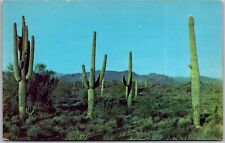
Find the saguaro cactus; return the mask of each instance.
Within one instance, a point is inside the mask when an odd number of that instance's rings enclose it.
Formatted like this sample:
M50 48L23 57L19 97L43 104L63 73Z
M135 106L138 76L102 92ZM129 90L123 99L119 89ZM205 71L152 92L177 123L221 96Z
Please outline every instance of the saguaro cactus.
M191 71L191 87L192 101L193 115L193 119L195 127L198 128L200 127L200 88L199 71L198 63L197 52L195 39L194 24L194 19L191 15L189 18L189 37L190 51L190 55L191 63L189 67L190 67Z
M19 108L19 114L21 119L23 119L25 114L26 109L25 105L25 101L27 90L27 81L30 77L32 73L33 68L34 52L34 36L32 36L31 43L30 42L28 39L28 26L27 26L25 21L25 17L23 15L22 20L22 36L18 36L17 33L17 26L15 22L14 25L14 62L13 66L14 74L16 80L19 84L18 94ZM18 50L19 52L19 57L18 54Z
M103 80L106 67L107 59L107 55L104 56L104 59L102 67L100 74L95 82L95 65L96 47L96 32L94 32L93 37L92 51L91 56L91 65L90 69L89 82L87 79L85 67L85 65L82 65L82 71L83 81L86 89L87 87L88 91L88 107L87 116L88 118L92 118L94 106L94 89L99 86L102 81Z
M123 84L124 84L126 88L126 92L125 95L126 93L126 98L128 102L127 101L128 107L129 109L131 106L130 100L131 102L132 100L132 53L130 50L129 57L129 66L128 73L127 82L124 76L123 74Z

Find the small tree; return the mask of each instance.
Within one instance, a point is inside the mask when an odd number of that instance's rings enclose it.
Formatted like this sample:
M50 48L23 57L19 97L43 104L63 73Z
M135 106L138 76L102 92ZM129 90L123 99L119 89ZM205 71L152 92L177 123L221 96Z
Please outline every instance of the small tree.
M30 84L29 91L30 95L29 96L29 100L31 105L29 106L33 106L34 103L47 104L51 104L51 102L50 98L48 98L49 96L55 88L56 88L58 84L58 80L55 76L55 72L51 71L46 69L46 65L42 64L37 64L35 67L34 75L33 73L29 86Z

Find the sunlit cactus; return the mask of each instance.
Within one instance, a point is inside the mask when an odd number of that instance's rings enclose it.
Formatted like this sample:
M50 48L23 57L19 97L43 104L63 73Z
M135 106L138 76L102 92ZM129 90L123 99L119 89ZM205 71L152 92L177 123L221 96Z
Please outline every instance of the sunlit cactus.
M195 38L194 23L194 19L191 15L189 18L189 37L190 51L191 63L189 67L190 67L191 71L191 87L192 101L193 115L193 119L195 127L198 128L200 127L200 87L199 70L197 54L197 52Z
M104 56L104 59L102 67L100 74L97 79L96 81L95 78L95 64L96 46L96 32L94 32L93 37L92 51L91 56L91 65L90 69L89 82L87 79L85 67L85 65L82 65L82 77L84 84L85 88L89 89L88 90L88 107L87 116L88 118L92 118L93 117L94 105L94 95L95 91L94 91L96 87L97 87L101 84L104 77L104 75L106 67L107 59L107 55Z
M25 100L27 92L27 82L31 75L33 70L34 50L34 36L32 36L31 41L31 43L28 39L28 26L27 26L25 21L25 17L23 15L22 20L22 36L18 36L17 33L17 26L15 22L14 25L14 60L13 67L14 75L16 80L19 84L18 94L19 108L19 113L20 119L23 119L25 115L26 108L25 105L26 105ZM19 56L18 54L19 52Z
M123 74L123 84L125 85L126 89L126 94L125 92L128 105L128 108L131 108L132 96L132 53L130 50L129 57L129 66L128 73L127 82L124 76Z

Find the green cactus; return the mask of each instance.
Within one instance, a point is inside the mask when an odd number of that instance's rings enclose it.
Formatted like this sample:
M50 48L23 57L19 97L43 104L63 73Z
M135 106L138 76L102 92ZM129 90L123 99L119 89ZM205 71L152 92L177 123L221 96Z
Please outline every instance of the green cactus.
M200 87L199 70L198 63L197 52L195 39L194 24L194 19L191 15L189 18L189 38L190 50L191 64L189 66L191 70L191 87L192 99L193 117L194 124L196 128L199 128L200 126Z
M135 80L135 99L137 99L138 93L138 82L139 81Z
M93 114L94 106L94 93L95 88L99 86L102 81L103 80L106 67L107 59L107 55L104 56L104 59L102 67L100 74L95 82L95 64L96 46L96 32L94 32L93 37L92 51L91 56L91 64L90 71L89 80L88 82L85 68L85 65L82 65L82 77L84 84L85 88L89 89L88 90L88 107L87 116L88 118L92 118Z
M130 50L129 57L129 66L128 73L127 82L124 76L123 74L123 84L125 85L126 89L126 94L125 92L127 101L128 108L132 107L131 106L132 98L132 53Z
M101 85L101 97L105 96L104 95L104 80L103 78Z
M25 104L25 100L27 92L27 82L31 75L33 70L34 50L34 36L32 36L31 44L30 41L28 39L28 26L27 26L25 21L25 17L23 15L22 20L22 36L18 36L17 33L17 26L15 22L14 25L14 62L13 67L14 75L16 80L19 84L18 94L19 108L19 113L20 119L23 119L24 118L26 109ZM19 51L19 55L18 57L18 53Z

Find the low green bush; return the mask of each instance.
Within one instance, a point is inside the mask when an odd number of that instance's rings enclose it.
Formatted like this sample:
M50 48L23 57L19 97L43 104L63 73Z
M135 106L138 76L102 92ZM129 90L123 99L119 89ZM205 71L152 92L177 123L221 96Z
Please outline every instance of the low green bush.
M74 131L69 131L66 136L65 139L66 140L76 141L87 140L89 136L89 133L84 132L80 132L77 130L72 130Z

